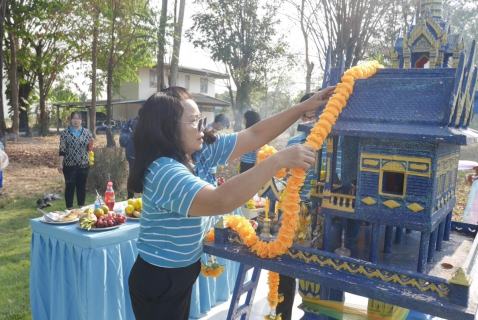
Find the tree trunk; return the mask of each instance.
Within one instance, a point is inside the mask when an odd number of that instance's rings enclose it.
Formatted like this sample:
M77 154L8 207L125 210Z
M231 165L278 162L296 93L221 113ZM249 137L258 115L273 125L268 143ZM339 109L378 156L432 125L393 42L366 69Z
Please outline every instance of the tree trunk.
M306 26L306 23L308 26L308 22L304 21L305 0L302 0L301 4L300 19L300 24L302 32L304 39L305 49L306 71L306 84L305 93L309 93L311 89L311 79L312 73L314 66L313 62L310 62L309 57L309 43L308 34Z
M90 130L94 138L96 138L96 98L97 92L96 88L97 84L97 58L98 44L98 40L99 30L98 32L99 17L98 8L95 8L96 11L93 32L92 55L92 95L91 100L90 115L89 119L90 123Z
M19 84L19 130L25 130L26 134L25 133L26 137L32 137L32 131L29 125L30 106L26 103L29 99L30 94L32 90L32 87L30 83Z
M39 95L40 121L40 135L46 136L49 132L49 118L48 111L46 108L46 103L45 80L43 72L39 66L37 72L38 79ZM40 41L35 48L37 61L42 61L42 55L43 45L41 41Z
M39 90L39 99L40 113L41 129L41 133L44 137L45 136L49 133L49 116L48 111L46 108L46 96L45 89L44 76L42 72L38 72Z
M242 118L244 113L250 106L250 93L251 89L250 86L250 82L244 80L242 86L237 86L236 99L236 107L234 111L235 122L234 127L234 132L238 132L242 130Z
M170 86L176 86L178 79L178 67L180 51L181 40L182 34L182 27L184 19L185 7L185 0L180 0L180 5L179 12L178 21L175 26L174 37L173 52L171 62L171 77Z
M166 30L167 14L168 0L162 0L162 8L160 22L160 27L157 34L158 40L158 44L157 67L157 92L166 87L165 86L164 80L165 76L164 64L165 46L165 36Z
M3 105L4 107L3 93L4 89L3 82L3 46L0 46L0 63L0 78L0 141L5 136L6 132L6 127L4 110ZM3 39L4 35L4 22L5 16L6 0L1 0L0 5L0 43L4 43ZM4 140L4 145L6 142Z
M19 109L18 104L19 98L18 75L18 69L17 50L18 46L16 36L11 32L9 32L10 41L11 63L9 76L10 80L11 90L11 97L10 101L12 105L13 112L12 127L12 133L16 135L15 139L18 138L19 132Z
M111 115L112 107L111 103L112 99L112 77L113 71L112 52L110 52L110 58L108 63L107 86L107 92L106 115L106 122L107 126L106 127L107 147L111 148L116 147L116 143L111 129L111 119L112 119Z
M113 75L114 67L113 62L115 46L115 32L116 32L115 28L116 12L117 8L115 6L114 11L114 17L112 21L111 36L110 51L109 51L107 75L107 91L106 114L106 122L107 126L106 127L107 147L111 148L116 147L116 143L111 129L111 107L112 95Z

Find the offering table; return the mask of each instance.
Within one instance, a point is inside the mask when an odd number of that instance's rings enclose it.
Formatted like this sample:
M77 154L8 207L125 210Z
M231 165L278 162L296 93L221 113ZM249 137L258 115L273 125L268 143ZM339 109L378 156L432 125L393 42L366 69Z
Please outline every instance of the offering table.
M118 228L106 231L88 231L79 229L76 223L61 225L44 224L38 217L29 221L32 228L31 249L30 285L30 302L33 319L67 319L71 320L108 319L114 320L129 319L134 319L128 289L128 276L137 256L136 242L139 234L139 221L128 221Z

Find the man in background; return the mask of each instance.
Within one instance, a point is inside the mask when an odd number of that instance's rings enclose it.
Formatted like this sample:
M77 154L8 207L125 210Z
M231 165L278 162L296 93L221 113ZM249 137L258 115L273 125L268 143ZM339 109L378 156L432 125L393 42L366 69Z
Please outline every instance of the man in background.
M123 126L121 130L119 142L121 147L125 148L126 159L127 159L129 166L129 172L131 172L134 164L135 156L135 151L133 139L134 135L134 131L138 122L139 117L141 113L141 107L138 111L138 116L134 118L127 121ZM134 193L128 189L128 199L134 198Z
M230 121L228 117L224 114L219 114L215 116L214 121L206 126L206 130L209 128L211 128L218 132L224 129L228 129L230 125ZM210 168L210 172L213 177L216 178L217 166L215 166Z
M215 116L214 120L215 121L206 126L209 127L210 127L217 131L220 131L224 129L228 129L230 125L230 121L228 117L224 114L219 114Z

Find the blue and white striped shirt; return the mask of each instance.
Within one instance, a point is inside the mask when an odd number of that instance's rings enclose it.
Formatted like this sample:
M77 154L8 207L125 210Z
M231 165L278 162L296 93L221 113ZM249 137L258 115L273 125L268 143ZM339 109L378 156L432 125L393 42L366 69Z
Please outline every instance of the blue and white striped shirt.
M219 135L215 143L209 145L204 143L196 162L196 175L192 174L184 165L173 159L164 157L158 159L151 164L145 177L143 196L143 208L140 226L140 232L137 245L140 256L146 261L154 265L169 268L185 267L195 262L201 257L204 237L208 227L209 217L198 217L189 215L189 209L197 193L212 180L209 170L212 165L225 165L236 145L237 134L228 134L226 135Z
M256 151L252 151L252 152L247 153L242 156L241 159L242 162L255 164L256 162Z

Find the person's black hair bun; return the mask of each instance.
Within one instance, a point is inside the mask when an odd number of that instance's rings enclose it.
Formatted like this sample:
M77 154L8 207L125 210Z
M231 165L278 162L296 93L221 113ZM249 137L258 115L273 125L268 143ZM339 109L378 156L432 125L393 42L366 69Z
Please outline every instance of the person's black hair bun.
M203 140L208 144L211 144L215 142L216 140L216 130L210 127L204 129L204 136Z

